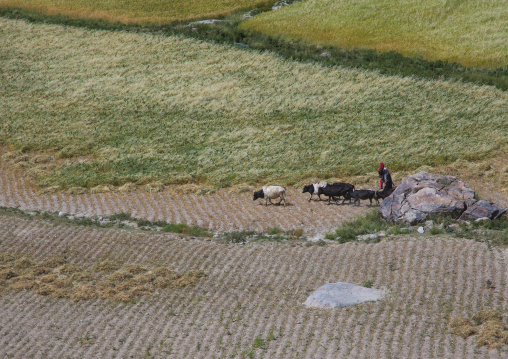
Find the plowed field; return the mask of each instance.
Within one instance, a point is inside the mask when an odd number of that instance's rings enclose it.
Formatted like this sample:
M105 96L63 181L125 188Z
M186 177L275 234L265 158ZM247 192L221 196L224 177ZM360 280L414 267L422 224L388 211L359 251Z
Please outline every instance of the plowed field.
M483 308L507 310L507 263L501 252L474 241L445 238L421 239L406 238L373 244L353 243L319 246L291 245L276 243L252 243L245 245L226 245L219 242L182 238L172 234L142 233L138 231L94 229L19 218L15 216L2 216L0 220L0 252L29 256L37 262L64 253L70 263L89 269L99 261L109 259L125 264L139 264L150 267L167 266L179 272L202 269L207 275L194 286L162 290L129 303L114 302L106 298L78 301L39 296L32 290L18 291L0 290L0 357L4 358L142 358L441 358L505 358L508 354L506 347L499 350L476 349L473 336L467 340L449 334L447 325L451 318L470 315ZM302 305L308 295L323 284L338 281L361 284L372 280L373 287L387 290L389 294L384 300L340 309L309 309Z
M116 192L95 194L73 195L63 193L53 194L42 194L35 190L20 173L8 170L5 164L0 169L0 206L9 207L18 207L23 210L62 211L72 214L83 214L87 216L100 216L123 212L130 213L133 217L153 221L161 220L170 223L183 223L193 226L198 226L216 232L225 232L245 230L265 231L270 228L276 227L286 230L302 228L308 233L319 232L332 229L345 220L351 219L368 211L369 207L365 205L358 207L351 205L327 205L325 201L320 202L314 201L308 202L309 195L300 193L302 189L288 188L288 206L269 205L265 206L263 200L252 201L252 193L234 194L223 191L213 194L200 196L191 194L185 195L172 194L171 192L149 193L142 191L127 193Z
M72 195L64 193L50 194L43 194L32 187L19 171L11 171L5 163L0 163L0 206L9 207L17 207L23 210L33 210L53 212L62 211L71 214L82 214L88 216L101 216L119 213L130 213L134 218L173 223L183 223L204 228L214 232L226 232L246 230L265 231L270 228L276 227L287 230L303 228L306 234L319 233L334 229L342 222L366 213L370 208L365 200L359 208L352 205L327 205L327 201L308 201L309 195L301 193L300 189L288 188L288 207L274 205L264 206L264 201L252 201L252 193L234 194L223 190L211 195L175 194L169 191L154 193L142 191L127 193L116 192L95 194ZM502 206L508 207L508 195L485 181L469 182L473 189L479 193L482 198L493 201Z

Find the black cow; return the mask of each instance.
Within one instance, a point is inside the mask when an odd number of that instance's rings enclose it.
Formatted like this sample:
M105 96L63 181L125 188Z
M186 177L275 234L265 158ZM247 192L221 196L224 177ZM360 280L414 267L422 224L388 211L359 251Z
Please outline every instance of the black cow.
M354 200L354 204L355 206L358 202L358 205L360 205L360 200L364 200L369 199L370 201L370 206L372 206L372 198L373 200L374 198L379 206L379 202L376 197L376 193L374 190L360 189L361 190L356 190L346 195L345 199L349 199L353 198Z
M342 202L342 205L346 199L346 195L347 195L353 191L354 187L353 185L345 183L334 183L334 184L323 187L318 189L318 195L322 194L329 197L328 205L329 204L330 204L332 197L336 202L337 200L336 196L337 197L343 196L344 198Z
M392 194L395 189L395 188L391 186L390 187L386 186L382 191L376 191L376 193L375 197L377 200L386 198L387 197ZM388 185L388 182L387 183Z
M336 182L331 185L343 186L343 187L348 189L349 192L347 193L350 193L355 190L355 186L353 184L338 182ZM349 198L349 203L351 203L351 198ZM346 200L346 198L343 199Z

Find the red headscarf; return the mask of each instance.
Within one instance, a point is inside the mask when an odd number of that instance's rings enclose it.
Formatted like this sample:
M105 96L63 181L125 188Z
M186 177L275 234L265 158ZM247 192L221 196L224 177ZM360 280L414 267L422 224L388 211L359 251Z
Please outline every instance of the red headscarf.
M380 168L384 168L384 164L382 161L380 164Z

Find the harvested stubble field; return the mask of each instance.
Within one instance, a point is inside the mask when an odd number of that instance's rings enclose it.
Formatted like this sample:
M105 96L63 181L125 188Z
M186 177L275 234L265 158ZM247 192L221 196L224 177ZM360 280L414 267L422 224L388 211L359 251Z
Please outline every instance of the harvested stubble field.
M173 36L87 30L70 27L28 23L24 21L0 19L3 44L0 48L0 113L0 144L27 151L44 151L59 159L71 159L70 163L37 173L37 182L43 186L59 185L65 188L80 186L89 188L106 184L120 186L127 182L143 184L158 180L168 184L197 183L219 188L242 184L299 184L312 178L326 179L339 175L366 175L380 159L390 164L390 170L415 169L421 166L487 158L500 150L506 150L508 120L505 110L508 104L508 94L489 86L477 86L456 81L432 81L413 78L381 75L376 72L299 63L282 59L271 54L249 51Z
M213 232L227 232L249 230L264 232L270 228L277 227L283 230L304 229L306 234L332 230L344 221L366 213L369 207L365 206L357 207L350 205L328 205L324 202L308 202L308 194L302 194L300 189L288 188L288 207L272 205L265 207L262 200L254 202L251 193L228 193L225 189L209 195L179 194L169 190L156 193L148 193L142 190L131 192L91 193L76 195L66 193L44 194L39 191L22 175L21 171L12 171L5 162L0 162L0 207L16 207L22 210L34 210L48 212L62 211L71 214L82 214L86 216L104 216L120 213L130 213L134 218L173 223L182 223L207 229Z
M0 161L0 207L16 207L26 211L58 212L62 211L71 214L82 214L86 216L105 216L121 213L130 213L133 218L148 220L152 222L161 221L169 223L182 223L203 228L213 232L228 232L250 230L265 232L269 229L275 227L285 230L303 229L305 234L309 235L331 231L344 222L365 214L370 208L365 201L358 207L349 204L341 205L327 205L327 200L308 202L309 194L301 194L301 189L288 188L288 207L274 205L264 206L264 201L252 201L252 192L238 193L221 190L212 194L202 195L177 193L170 188L161 192L149 193L140 189L134 192L120 192L73 194L61 192L53 194L44 194L34 186L29 179L25 178L21 170L12 170L9 163ZM499 184L490 184L488 178L477 178L466 182L484 199L489 200L508 208L508 192L500 190ZM467 167L462 169L476 176L482 176L482 167L475 172Z
M37 220L29 220L12 215L0 217L0 252L29 257L39 262L56 255L65 255L70 264L88 269L104 260L113 260L124 265L165 266L179 272L200 270L208 274L193 286L162 290L129 303L100 299L74 301L40 296L32 290L1 290L0 295L0 356L20 358L69 356L75 358L145 357L160 358L346 358L503 358L508 354L506 346L499 350L476 349L474 338L466 340L449 333L448 324L453 317L469 317L480 309L507 310L507 264L502 252L475 241L434 237L427 239L400 238L375 244L355 243L320 246L274 243L252 243L245 245L227 245L221 242L187 239L171 234L142 233L138 231L93 229ZM309 309L302 305L307 296L321 284L344 281L362 285L369 280L375 288L385 289L390 293L384 300L341 309Z

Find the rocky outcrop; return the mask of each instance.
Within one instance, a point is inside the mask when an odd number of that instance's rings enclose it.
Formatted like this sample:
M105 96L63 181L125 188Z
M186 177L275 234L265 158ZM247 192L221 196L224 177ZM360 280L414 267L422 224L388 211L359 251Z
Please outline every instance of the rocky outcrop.
M420 172L420 173L406 177L391 195L384 199L379 211L384 219L391 222L404 222L412 225L423 221L430 216L436 216L449 215L453 217L468 220L485 217L495 219L502 215L506 210L489 202L476 200L474 191L466 186L463 182L452 176L445 176Z

